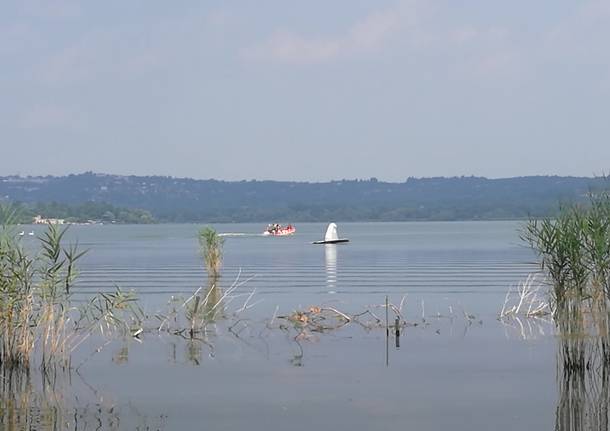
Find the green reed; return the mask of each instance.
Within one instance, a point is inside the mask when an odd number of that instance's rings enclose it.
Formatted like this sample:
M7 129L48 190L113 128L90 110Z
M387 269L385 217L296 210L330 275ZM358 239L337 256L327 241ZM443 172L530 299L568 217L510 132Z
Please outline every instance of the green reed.
M206 269L209 277L215 278L219 278L222 263L224 239L211 227L205 227L199 231L198 237L201 251Z
M555 219L530 220L520 236L538 253L542 269L546 271L552 281L552 294L556 311L561 311L571 300L582 301L598 298L600 294L605 296L606 300L610 300L610 199L606 193L591 195L589 205L583 206L574 205L561 208L560 212Z
M581 381L587 378L584 374L595 371L607 373L610 365L610 335L609 331L610 313L610 196L606 193L590 194L590 202L586 205L575 205L563 207L555 219L530 220L523 231L521 236L539 255L541 267L551 279L551 310L559 337L558 360L560 372L566 382Z
M607 429L610 422L610 286L610 197L606 192L591 194L588 204L563 206L555 219L530 220L520 236L538 253L541 267L551 281L550 291L552 316L558 333L557 364L557 380L559 391L555 430Z
M96 329L108 332L129 326L128 321L133 322L132 306L133 296L117 289L116 293L95 295L91 302L78 309L73 306L71 288L77 276L76 262L86 253L74 245L63 247L66 230L51 224L38 239L37 252L27 251L16 231L16 212L9 207L0 205L0 369L28 367L36 354L42 367L55 363L67 363L71 352Z

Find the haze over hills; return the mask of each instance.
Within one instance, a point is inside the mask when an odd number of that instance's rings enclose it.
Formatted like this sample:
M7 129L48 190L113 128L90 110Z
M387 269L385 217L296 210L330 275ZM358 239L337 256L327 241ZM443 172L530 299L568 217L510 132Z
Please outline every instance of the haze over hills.
M481 177L423 178L409 178L403 183L382 182L372 178L368 180L343 180L327 182L251 181L236 182L153 176L119 176L87 172L82 174L63 176L32 177L10 176L0 177L0 200L23 204L32 211L47 211L47 218L66 214L85 204L90 208L110 209L117 208L146 210L159 222L270 222L329 221L471 220L490 219L513 219L554 214L561 202L573 202L585 200L588 191L605 187L607 182L604 178L540 176L490 179ZM144 219L151 220L147 213Z

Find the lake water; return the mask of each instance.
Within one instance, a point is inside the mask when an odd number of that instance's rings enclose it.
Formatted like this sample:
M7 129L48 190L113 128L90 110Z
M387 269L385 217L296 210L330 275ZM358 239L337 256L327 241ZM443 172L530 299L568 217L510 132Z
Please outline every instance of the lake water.
M116 341L93 355L94 341L76 353L72 363L84 363L64 391L66 424L75 429L102 424L102 429L241 429L257 430L364 429L470 430L477 429L564 429L557 421L558 403L555 360L556 342L551 326L542 322L501 322L496 319L507 291L537 269L533 253L519 242L517 222L476 222L410 223L340 223L340 235L351 239L347 244L328 246L310 244L324 235L325 224L299 224L295 236L274 238L260 236L263 226L252 224L215 225L216 231L233 234L226 237L221 287L226 290L236 279L246 282L235 291L237 297L227 310L237 309L253 294L240 326L230 328L221 320L212 325L204 343L195 343L177 336L149 331L140 342L130 339ZM68 237L91 251L81 261L77 297L84 300L90 293L113 290L113 285L136 291L148 313L162 312L171 296L186 298L205 283L206 277L198 250L196 225L156 225L148 226L71 226ZM354 323L327 333L312 333L295 342L293 333L269 325L269 319L313 306L329 306L352 315L368 309L382 315L386 296L396 305L405 297L403 313L407 321L418 325L405 328L398 349L393 336L387 341L384 329L368 329ZM78 416L80 427L72 425Z
M255 224L215 225L216 231L237 234L226 238L224 258L223 283L230 286L241 269L240 280L254 277L239 290L244 292L256 289L256 295L268 306L293 307L329 301L337 301L357 305L379 302L387 295L407 295L415 300L442 304L445 297L460 302L480 313L496 313L508 288L536 269L532 253L520 243L517 232L520 225L514 222L483 222L421 223L353 223L340 225L341 234L351 239L351 243L328 246L310 244L324 235L325 224L301 224L295 236L270 238L257 235L263 228ZM196 239L198 225L143 225L139 226L75 226L70 229L70 239L78 239L81 247L91 249L81 263L81 276L77 291L84 292L112 289L114 284L138 291L148 303L164 301L172 294L191 293L205 282L205 274Z

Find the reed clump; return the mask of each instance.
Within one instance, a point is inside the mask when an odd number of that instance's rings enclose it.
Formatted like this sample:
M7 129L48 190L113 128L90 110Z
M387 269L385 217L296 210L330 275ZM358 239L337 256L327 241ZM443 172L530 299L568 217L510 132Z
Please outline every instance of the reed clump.
M27 252L15 230L16 213L8 207L0 207L0 370L28 368L34 358L38 359L41 367L60 363L67 364L72 351L99 328L103 333L117 329L130 328L132 323L140 321L131 313L135 299L131 294L123 293L118 288L116 293L96 295L90 302L79 309L73 305L71 289L78 273L76 263L85 253L75 245L63 246L66 230L51 224L39 238L38 250L35 254Z
M555 219L530 220L522 233L522 238L529 243L539 256L541 267L551 281L550 292L550 304L553 320L560 336L560 347L559 355L563 373L571 374L610 364L610 346L608 328L610 317L610 196L606 192L591 194L588 205L575 205L563 207Z
M530 220L520 236L538 253L542 269L546 271L552 282L553 311L561 313L569 311L570 303L574 301L599 300L610 301L610 197L606 192L590 195L590 203L586 206L575 205L563 207L555 219Z
M40 347L43 363L47 362L50 358L65 352L65 326L68 320L70 288L76 275L74 264L84 254L76 251L76 248L62 249L61 242L66 230L61 231L55 226L50 226L40 239L41 250L38 256L32 257L27 254L8 223L1 227L0 238L0 366L9 367L28 364L36 345Z
M211 227L205 227L199 231L198 236L201 253L203 257L208 276L215 279L219 277L222 265L224 239Z

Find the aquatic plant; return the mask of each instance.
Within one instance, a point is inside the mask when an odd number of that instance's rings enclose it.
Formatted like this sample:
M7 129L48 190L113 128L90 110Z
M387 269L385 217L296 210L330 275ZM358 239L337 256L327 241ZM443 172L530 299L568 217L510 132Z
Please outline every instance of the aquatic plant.
M224 239L211 227L205 227L199 231L198 235L200 247L206 269L209 277L215 278L219 278L222 263Z
M542 270L546 272L552 281L552 297L555 310L561 311L564 306L569 307L568 303L573 300L579 301L595 298L602 294L610 300L610 198L607 193L590 194L589 206L576 205L563 207L555 219L546 218L541 220L533 219L528 222L520 236L535 250L539 257Z
M223 297L221 289L214 280L210 280L204 296L199 295L199 291L185 302L184 306L185 310L185 316L188 322L189 328L189 335L192 338L204 328L207 324L215 321L218 317L222 315L222 303Z
M545 294L546 283L544 279L540 280L537 274L530 274L526 280L517 284L516 300L512 300L511 295L511 290L509 289L506 295L504 303L499 315L500 320L513 317L540 317L545 316L550 313L549 304Z
M206 329L209 324L214 323L223 316L225 307L237 298L236 290L254 277L241 280L241 271L239 271L233 283L223 291L214 279L209 278L207 287L202 295L203 287L198 288L190 297L184 300L179 297L172 297L168 303L169 307L167 312L155 315L160 322L157 332L166 331L172 334L190 338L205 336ZM233 318L237 316L244 310L250 307L248 303L256 290L253 290L248 296L243 306L232 313Z
M554 323L558 331L560 343L558 351L558 359L565 374L579 373L607 366L610 362L609 320L610 316L610 196L604 192L591 194L588 205L576 205L563 207L556 219L530 220L522 234L522 238L529 243L539 256L541 268L550 278L550 306Z
M74 306L71 297L71 288L77 275L76 262L85 254L75 245L66 247L62 245L66 230L51 224L39 238L39 252L33 255L28 254L15 231L14 211L3 207L3 223L0 227L0 368L28 367L32 359L36 354L42 368L54 363L67 363L71 352L96 330L123 328L127 323L127 313L132 320L132 295L123 293L119 288L115 293L95 295L88 304L78 308Z

